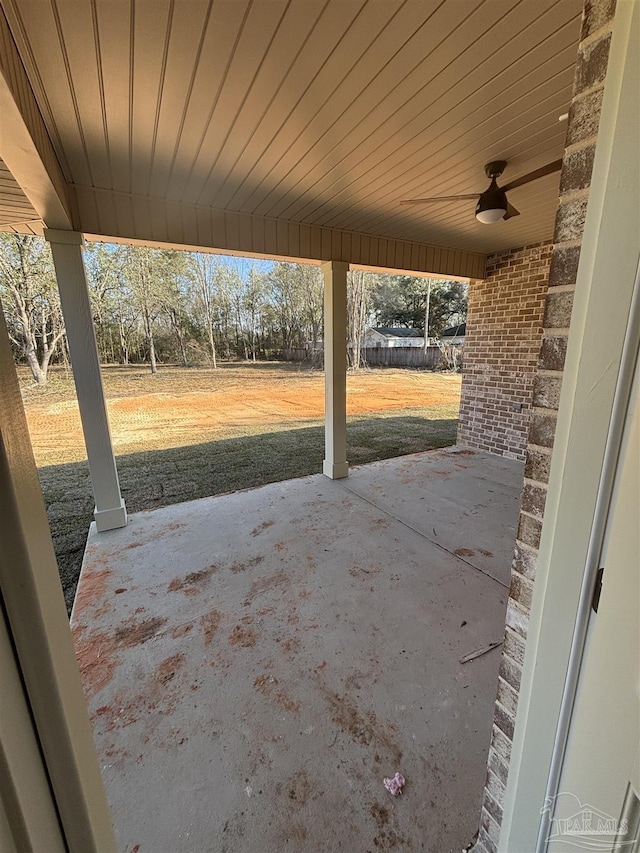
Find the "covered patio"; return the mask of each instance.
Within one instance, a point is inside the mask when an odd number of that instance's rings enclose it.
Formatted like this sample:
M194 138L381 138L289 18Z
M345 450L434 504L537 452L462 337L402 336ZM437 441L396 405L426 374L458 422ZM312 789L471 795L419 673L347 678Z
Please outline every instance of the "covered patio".
M346 481L319 475L131 515L128 527L99 534L92 525L72 621L75 644L118 846L120 851L317 851L416 850L460 851L474 836L486 764L500 654L495 650L463 664L461 658L502 638L522 474L521 462L455 447L356 467ZM398 771L407 778L405 791L396 801L384 790L383 778Z
M616 697L605 710L578 690L586 638L598 610L603 550L623 433L638 337L638 4L632 0L576 0L428 2L421 0L237 0L0 1L0 228L17 235L44 235L53 258L91 473L95 509L71 636L7 331L0 311L0 655L6 687L0 712L0 847L53 853L302 851L461 850L478 830L477 853L557 849L549 833L558 791L575 789L584 803L603 803L614 821L638 777L627 765L628 744L637 733L618 708L637 708L636 671L596 696ZM103 391L83 249L85 239L315 263L324 277L325 455L322 475L129 516L120 486ZM350 470L346 452L347 276L354 269L470 281L471 296L461 448ZM605 579L600 627L608 676L626 653L617 606L631 603L633 524L610 535L626 556L617 599ZM607 767L611 775L583 773L575 786L564 764L574 708L592 721L573 760ZM381 781L399 770L408 780L402 797L391 799ZM504 638L504 647L463 663L465 656ZM616 778L604 794L590 783ZM520 524L510 574L521 484Z

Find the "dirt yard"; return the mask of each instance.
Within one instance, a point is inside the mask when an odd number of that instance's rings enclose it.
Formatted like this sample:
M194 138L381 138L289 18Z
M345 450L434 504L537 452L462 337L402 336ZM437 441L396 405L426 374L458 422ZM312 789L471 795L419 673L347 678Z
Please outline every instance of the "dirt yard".
M281 363L259 363L255 365L223 365L217 370L162 367L154 377L146 367L106 367L103 373L121 488L130 513L321 472L324 452L324 374ZM351 466L455 444L461 382L458 375L378 368L348 375L348 458ZM46 388L34 388L25 369L20 371L28 422L68 608L72 606L76 584L93 510L92 491L72 377L55 369Z
M305 370L281 363L259 363L253 366L224 365L218 369L162 367L154 377L147 367L106 367L103 372L113 440L117 455L187 446L244 435L318 425L322 422L324 407L324 377L322 372ZM428 409L432 416L457 417L460 392L460 375L394 369L377 369L350 373L348 377L348 415L357 417ZM29 388L27 373L23 370L21 376L29 426L38 466L76 462L86 458L78 409L72 379L61 370L55 370L46 389Z

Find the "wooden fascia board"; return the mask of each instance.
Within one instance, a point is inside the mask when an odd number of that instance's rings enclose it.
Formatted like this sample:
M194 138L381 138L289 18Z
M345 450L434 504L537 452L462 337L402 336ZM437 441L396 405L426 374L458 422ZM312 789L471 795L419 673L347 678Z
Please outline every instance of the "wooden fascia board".
M268 218L236 212L184 204L165 199L134 195L121 192L76 186L75 190L78 205L79 227L89 238L169 246L177 248L316 262L342 261L358 268L466 279L482 279L485 273L485 254L431 245L376 235L346 231L309 224Z

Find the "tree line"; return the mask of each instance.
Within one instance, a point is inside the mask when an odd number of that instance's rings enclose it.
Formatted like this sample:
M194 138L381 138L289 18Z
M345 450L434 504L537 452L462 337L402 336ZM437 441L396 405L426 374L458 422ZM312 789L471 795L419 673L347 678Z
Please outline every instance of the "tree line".
M163 362L217 367L220 360L255 360L279 358L285 350L306 346L313 351L320 349L323 333L323 281L319 267L307 264L224 257L218 255L135 246L88 243L84 249L98 350L102 363L148 363L153 374ZM42 238L0 233L0 295L16 361L28 364L35 383L45 384L50 363L69 363L64 323L49 245ZM428 288L430 292L428 316L429 335L437 336L446 325L464 320L466 309L466 286L460 282L432 281L429 289L425 279L351 271L348 284L348 332L351 367L358 368L366 328L371 325L410 326L424 331Z

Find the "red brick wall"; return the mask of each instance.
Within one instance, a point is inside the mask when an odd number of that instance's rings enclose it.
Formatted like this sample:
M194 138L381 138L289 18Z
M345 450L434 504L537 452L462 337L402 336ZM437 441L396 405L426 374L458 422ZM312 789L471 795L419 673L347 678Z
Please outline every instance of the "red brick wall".
M458 443L512 458L524 459L530 422L533 385L540 348L548 273L552 247L549 242L500 252L487 257L487 278L470 284L458 437Z
M508 773L541 531L544 517L548 480L576 281L606 74L616 0L585 0L582 27L561 177L560 192L537 372L534 380L531 423L526 453L525 474L507 612L506 623L478 840L473 853L495 853L499 840L503 801Z

